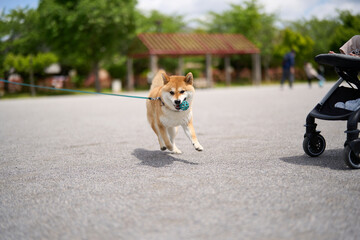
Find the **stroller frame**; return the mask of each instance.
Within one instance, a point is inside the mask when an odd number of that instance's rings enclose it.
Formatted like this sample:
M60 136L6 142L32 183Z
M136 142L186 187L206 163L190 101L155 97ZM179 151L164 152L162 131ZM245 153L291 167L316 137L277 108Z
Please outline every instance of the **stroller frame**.
M303 148L306 154L312 157L320 156L324 151L326 146L326 142L323 136L316 130L317 124L315 123L315 119L329 120L331 121L340 120L347 120L346 140L344 144L344 152L343 157L345 162L348 167L356 169L360 169L360 144L358 124L360 120L360 109L353 111L335 108L334 103L338 101L343 101L353 100L360 97L360 81L358 78L358 74L360 70L360 57L356 57L339 54L321 54L315 57L315 61L322 64L333 66L340 78L323 98L307 116L305 125L306 129L306 133L304 135ZM341 86L342 82L347 82L350 88Z

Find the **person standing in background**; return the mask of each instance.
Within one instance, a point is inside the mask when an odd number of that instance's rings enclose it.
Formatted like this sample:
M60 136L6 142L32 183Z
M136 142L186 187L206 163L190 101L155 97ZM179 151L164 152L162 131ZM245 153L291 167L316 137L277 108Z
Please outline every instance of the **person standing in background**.
M282 74L281 84L281 88L283 88L283 85L286 79L288 79L290 88L292 88L293 82L294 82L294 78L295 68L294 69L295 63L295 57L296 55L294 50L292 50L286 54L285 55L283 59L282 66L283 73Z

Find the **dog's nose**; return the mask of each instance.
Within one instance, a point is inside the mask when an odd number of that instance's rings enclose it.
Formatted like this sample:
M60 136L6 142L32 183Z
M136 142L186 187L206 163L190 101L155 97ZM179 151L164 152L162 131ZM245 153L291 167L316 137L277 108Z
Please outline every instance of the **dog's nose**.
M175 100L174 103L178 105L182 102L179 100Z

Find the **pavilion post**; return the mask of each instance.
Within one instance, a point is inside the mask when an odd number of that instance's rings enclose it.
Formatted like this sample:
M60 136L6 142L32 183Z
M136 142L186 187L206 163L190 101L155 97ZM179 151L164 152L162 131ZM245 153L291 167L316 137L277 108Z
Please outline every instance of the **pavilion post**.
M127 60L127 90L131 90L130 91L134 89L134 82L133 65L133 59L130 57L128 57Z
M206 70L207 86L209 87L213 87L212 69L212 59L211 54L206 54Z
M231 70L230 61L230 57L231 56L227 55L224 60L225 66L225 78L226 86L230 86L231 84Z
M255 53L253 54L252 55L252 77L253 85L260 85L261 83L261 60L260 55L259 53Z
M158 59L157 55L151 54L150 57L150 66L152 78L151 76L152 79L156 74L158 70Z

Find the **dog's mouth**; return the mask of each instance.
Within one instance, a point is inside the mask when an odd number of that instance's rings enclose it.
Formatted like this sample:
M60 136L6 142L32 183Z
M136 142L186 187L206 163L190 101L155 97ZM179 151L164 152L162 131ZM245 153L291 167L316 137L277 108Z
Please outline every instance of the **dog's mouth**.
M182 110L181 107L181 103L177 104L174 104L175 109L178 111ZM185 99L182 101L186 101L186 97Z

